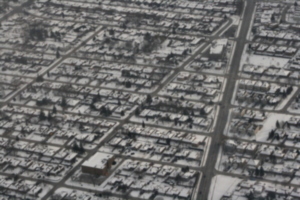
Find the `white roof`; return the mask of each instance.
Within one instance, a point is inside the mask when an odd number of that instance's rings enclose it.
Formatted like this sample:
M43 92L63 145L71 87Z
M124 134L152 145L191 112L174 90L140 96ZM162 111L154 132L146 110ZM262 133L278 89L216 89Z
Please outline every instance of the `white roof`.
M112 158L114 157L112 156L114 155L105 153L99 152L98 152L89 159L82 164L83 167L88 167L100 169L104 169L106 166L107 161Z

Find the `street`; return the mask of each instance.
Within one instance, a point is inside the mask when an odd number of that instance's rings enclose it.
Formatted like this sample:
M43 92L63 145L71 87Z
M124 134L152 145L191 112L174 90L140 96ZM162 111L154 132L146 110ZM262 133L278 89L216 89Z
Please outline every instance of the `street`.
M228 79L223 98L222 104L215 129L214 133L212 135L212 142L210 148L206 165L202 171L204 176L207 176L201 180L200 189L201 193L198 197L199 200L208 200L209 196L209 192L211 184L212 179L215 175L215 166L218 157L219 149L222 143L222 138L223 132L226 126L227 120L229 114L229 110L231 106L231 101L233 94L235 86L236 81L238 78L238 74L240 61L243 53L244 47L247 42L247 34L251 24L252 14L253 16L256 0L247 0L247 3L242 21L241 30L237 39L236 40L236 48L234 52L233 58L228 75Z

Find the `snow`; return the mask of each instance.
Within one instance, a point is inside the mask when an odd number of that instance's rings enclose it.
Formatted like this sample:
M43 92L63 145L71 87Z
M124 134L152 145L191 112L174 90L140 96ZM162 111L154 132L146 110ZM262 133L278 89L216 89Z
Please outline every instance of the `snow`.
M280 121L285 121L289 120L291 116L289 115L284 114L270 113L265 121L264 121L262 129L256 134L256 139L257 141L261 141L263 142L267 141L268 135L270 131L276 127L276 123L277 121L282 122Z
M218 175L214 177L213 176L212 183L210 189L208 200L220 200L223 195L227 192L231 192L234 191L235 187L243 180L236 178L230 177L222 175Z
M240 66L242 67L245 64L251 64L264 67L276 66L277 67L282 67L282 68L288 63L289 59L285 58L277 57L263 56L259 55L249 54L244 52L243 56L242 57ZM247 48L246 46L245 48ZM241 71L241 68L240 69Z

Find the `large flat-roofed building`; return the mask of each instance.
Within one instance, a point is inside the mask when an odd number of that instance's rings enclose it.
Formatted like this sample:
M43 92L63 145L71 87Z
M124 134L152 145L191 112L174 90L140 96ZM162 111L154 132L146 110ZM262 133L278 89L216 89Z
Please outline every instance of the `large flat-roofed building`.
M83 173L87 173L99 176L103 176L107 175L109 169L110 169L115 158L115 156L111 154L99 152L98 152L82 164L81 169Z
M222 58L225 52L226 47L228 43L228 40L226 39L217 39L219 40L214 40L213 43L210 48L210 56L211 58L220 59Z

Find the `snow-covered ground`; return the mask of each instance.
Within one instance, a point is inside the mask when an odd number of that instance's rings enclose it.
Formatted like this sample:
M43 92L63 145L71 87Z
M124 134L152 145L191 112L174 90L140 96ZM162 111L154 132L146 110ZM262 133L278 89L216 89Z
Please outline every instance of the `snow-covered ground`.
M235 188L242 180L240 179L222 175L215 175L217 176L213 177L211 184L210 189L208 200L221 200L222 196L227 193L232 193L235 189Z

